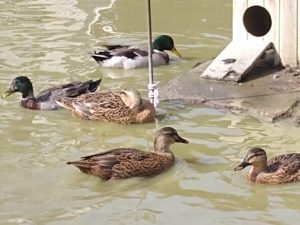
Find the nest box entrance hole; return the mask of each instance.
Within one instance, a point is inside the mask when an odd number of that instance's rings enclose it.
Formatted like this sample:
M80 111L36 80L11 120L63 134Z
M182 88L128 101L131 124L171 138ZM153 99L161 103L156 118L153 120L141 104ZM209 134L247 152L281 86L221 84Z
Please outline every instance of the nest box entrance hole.
M270 31L272 24L272 20L270 15L266 8L256 5L257 6L252 6L246 9L246 10L243 16L243 20L244 26L248 33L252 34L252 35L257 37L261 37L265 35Z

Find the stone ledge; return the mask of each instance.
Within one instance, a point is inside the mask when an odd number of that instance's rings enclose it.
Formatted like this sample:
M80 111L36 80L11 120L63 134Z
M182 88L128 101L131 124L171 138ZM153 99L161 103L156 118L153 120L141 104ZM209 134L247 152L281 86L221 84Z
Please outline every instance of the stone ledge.
M244 112L263 120L271 122L276 122L284 119L291 118L295 120L297 126L300 116L298 107L300 90L300 70L288 66L284 69L272 68L256 68L249 74L245 78L241 83L237 83L211 80L200 78L200 75L209 64L209 61L194 68L188 72L180 75L166 84L160 91L160 100L181 100L189 104L205 104L211 107L225 109L235 112Z

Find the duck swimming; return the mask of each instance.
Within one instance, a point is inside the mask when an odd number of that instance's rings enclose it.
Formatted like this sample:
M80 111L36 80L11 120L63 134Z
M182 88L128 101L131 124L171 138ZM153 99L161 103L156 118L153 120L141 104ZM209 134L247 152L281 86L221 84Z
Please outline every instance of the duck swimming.
M74 115L84 119L110 122L129 123L137 123L154 122L155 116L155 109L153 105L148 101L143 99L142 98L139 92L133 89L127 89L129 90L115 91L109 91L86 94L80 96L75 98L63 98L56 100L57 104L71 111Z
M78 161L69 162L66 164L72 164L79 168L83 173L99 177L104 180L108 180L112 178L123 179L133 177L144 177L156 175L171 167L175 161L174 155L170 149L170 145L176 142L189 143L188 141L179 136L176 130L171 127L164 127L157 131L155 135L154 146L154 151L150 152L147 152L133 148L119 148L88 156L82 157L82 159Z
M233 169L236 171L242 170L244 168L251 165L252 167L248 175L249 180L255 183L266 184L280 184L285 183L300 182L300 153L293 153L280 155L271 159L271 160L267 161L267 157L266 153L263 149L255 147L257 148L251 148L246 155L243 161L236 167Z
M91 80L83 82L79 81L61 85L50 88L43 91L36 96L34 94L33 87L31 82L29 78L25 76L18 76L12 80L10 88L1 96L6 97L14 93L19 92L22 94L21 100L20 101L20 105L25 108L37 110L42 109L50 110L59 108L55 101L57 99L63 97L76 97L82 94L96 91L96 90L101 82L101 79L95 81Z
M95 51L91 56L101 65L104 67L120 68L129 69L139 68L148 66L148 50L145 48L140 48L132 46L124 45L104 45L107 49L97 52ZM153 66L165 65L169 63L169 55L164 50L170 51L177 55L177 56L181 57L180 53L176 50L173 38L168 35L161 35L154 39L152 47L153 47L152 60L153 58Z

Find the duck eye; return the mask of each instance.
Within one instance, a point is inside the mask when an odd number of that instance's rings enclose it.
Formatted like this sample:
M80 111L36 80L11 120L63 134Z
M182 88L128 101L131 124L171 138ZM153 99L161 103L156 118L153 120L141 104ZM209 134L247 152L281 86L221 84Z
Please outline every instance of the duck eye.
M170 136L175 136L177 134L175 132L171 132L167 134Z

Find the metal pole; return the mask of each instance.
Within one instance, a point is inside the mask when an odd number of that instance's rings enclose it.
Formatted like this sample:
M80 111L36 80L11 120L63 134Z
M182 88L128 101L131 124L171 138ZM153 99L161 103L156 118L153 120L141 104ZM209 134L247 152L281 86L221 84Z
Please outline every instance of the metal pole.
M151 14L151 0L147 0L147 8L148 16L147 14L148 22L147 20L148 30L148 62L149 82L150 85L153 85L154 81L153 72L152 52L152 31ZM154 102L154 89L152 88L148 91L151 92L150 102L153 104Z

